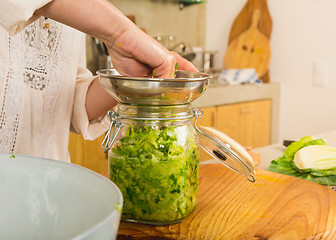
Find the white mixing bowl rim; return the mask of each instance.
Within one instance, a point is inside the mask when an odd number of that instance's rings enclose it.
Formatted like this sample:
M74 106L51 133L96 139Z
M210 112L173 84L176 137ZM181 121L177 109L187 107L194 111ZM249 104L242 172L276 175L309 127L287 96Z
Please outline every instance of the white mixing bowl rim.
M99 222L86 231L71 239L72 240L79 240L88 236L97 229L99 228L107 222L114 218L118 211L121 211L121 209L120 210L116 210L116 205L115 207L111 213L104 219ZM100 176L98 177L102 178L110 184L114 186L114 190L115 188L117 191L117 203L121 204L120 205L120 209L122 207L123 203L123 198L120 190L116 185L115 183L114 183L110 180L100 174L97 173L91 170L81 166L75 164L69 163L69 164L83 169L86 171L90 172L95 175ZM56 161L58 160L54 160L52 161Z
M76 167L88 172L89 173L97 176L110 184L116 189L117 195L117 203L119 203L121 208L123 204L123 198L120 190L116 185L116 184L102 175L95 172L89 169L72 163L51 159L39 157L35 157L26 155L15 154L14 157L19 156L19 157L39 159L46 160L54 162L56 162L56 164L62 164L67 165L67 164L76 168ZM116 210L116 208L114 208L110 214L102 220L100 221L90 228L82 233L79 234L71 239L72 240L79 240L88 236L97 229L99 228L107 222L111 220L116 215L118 211L122 211L120 210ZM0 153L0 155L8 155L8 158L13 155L2 153Z

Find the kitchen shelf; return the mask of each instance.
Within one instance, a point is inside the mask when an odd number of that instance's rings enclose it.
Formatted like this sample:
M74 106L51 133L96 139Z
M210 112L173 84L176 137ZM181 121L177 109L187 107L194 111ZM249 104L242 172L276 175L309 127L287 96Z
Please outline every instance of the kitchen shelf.
M181 10L183 10L183 8L191 5L203 3L207 3L207 1L205 0L154 0L157 1L164 1L168 2L166 1L174 2L178 3L180 11Z
M200 3L206 3L206 1L179 1L179 9L182 10L183 10L184 7L195 4Z
M200 1L196 0L172 0L180 3L188 3L192 4L199 3L206 3L207 1L198 0Z
M162 1L171 2L186 3L194 4L199 3L205 3L208 1L204 0L153 0L156 1Z

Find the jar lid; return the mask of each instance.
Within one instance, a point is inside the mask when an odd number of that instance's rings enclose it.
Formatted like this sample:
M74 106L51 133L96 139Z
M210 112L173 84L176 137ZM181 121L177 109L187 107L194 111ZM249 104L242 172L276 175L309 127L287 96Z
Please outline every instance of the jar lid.
M240 144L222 132L214 128L210 127L200 126L196 127L198 134L200 143L203 149L216 159L220 160L220 162L226 166L234 171L243 175L251 182L255 182L255 178L254 176L255 172L255 168L252 157L250 155Z

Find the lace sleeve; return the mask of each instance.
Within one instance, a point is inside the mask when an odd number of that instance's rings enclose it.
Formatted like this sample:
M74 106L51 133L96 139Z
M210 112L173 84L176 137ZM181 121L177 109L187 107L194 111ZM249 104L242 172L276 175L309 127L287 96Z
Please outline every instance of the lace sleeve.
M34 15L35 10L39 9L46 4L52 0L1 0L0 15L0 24L12 35L13 35L19 32L26 26L38 18L39 17Z

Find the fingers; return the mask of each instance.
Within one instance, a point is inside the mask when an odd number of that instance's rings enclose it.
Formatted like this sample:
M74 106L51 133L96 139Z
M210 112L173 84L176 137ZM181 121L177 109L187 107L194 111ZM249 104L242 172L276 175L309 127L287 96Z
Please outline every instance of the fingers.
M192 63L185 59L175 52L167 52L163 57L162 64L154 68L149 66L149 65L139 61L131 57L122 56L122 57L117 54L112 52L111 55L113 65L120 74L124 76L143 77L168 78L174 78L176 73L176 69L181 70L194 71L198 71ZM122 61L119 60L122 59Z
M175 78L176 66L178 70L198 71L193 65L192 63L183 58L176 52L169 51L160 44L154 39L148 35L142 32L138 32L137 28L133 27L125 31L114 43L109 45L109 50L112 60L114 66L120 74L124 75L137 77L152 76L156 78Z
M198 69L190 62L182 57L177 53L172 51L168 52L165 60L163 64L156 68L154 68L155 76L153 77L162 78L174 78L175 76L176 66L178 70L197 71L198 73Z
M112 63L114 67L120 74L124 76L141 77L146 77L151 76L152 72L152 70L149 66L142 63L134 59L125 57L120 61L121 60L112 56L111 55L112 61Z
M166 51L165 55L164 53L162 64L161 64L157 67L153 69L153 77L160 78L174 78L175 74L175 66L177 62L175 56Z
M131 59L129 61L125 61L126 64L124 65L112 65L114 66L118 66L114 68L120 73L120 74L124 76L137 77L150 77L152 73L151 69L147 66L135 60ZM131 69L130 71L130 67L131 65Z

